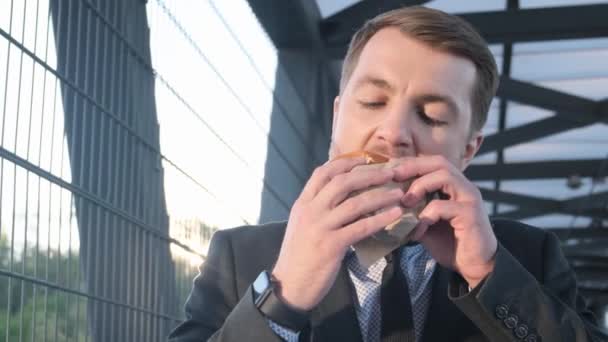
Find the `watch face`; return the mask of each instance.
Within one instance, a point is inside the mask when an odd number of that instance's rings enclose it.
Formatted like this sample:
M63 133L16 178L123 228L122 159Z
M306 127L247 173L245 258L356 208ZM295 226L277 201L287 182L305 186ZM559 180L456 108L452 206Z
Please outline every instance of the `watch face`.
M253 288L256 293L260 294L265 291L269 286L270 288L270 278L267 271L262 271L256 279L253 284Z

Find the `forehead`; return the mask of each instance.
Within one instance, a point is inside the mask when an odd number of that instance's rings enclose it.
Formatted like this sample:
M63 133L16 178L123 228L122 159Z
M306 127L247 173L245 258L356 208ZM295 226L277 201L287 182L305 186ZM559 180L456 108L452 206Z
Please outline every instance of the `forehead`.
M451 96L461 105L470 111L470 103L472 91L476 77L476 69L473 63L469 60L432 47L403 33L396 28L384 28L375 34L364 46L348 83L347 88L367 77L373 76L385 80L399 91L418 92L437 92Z

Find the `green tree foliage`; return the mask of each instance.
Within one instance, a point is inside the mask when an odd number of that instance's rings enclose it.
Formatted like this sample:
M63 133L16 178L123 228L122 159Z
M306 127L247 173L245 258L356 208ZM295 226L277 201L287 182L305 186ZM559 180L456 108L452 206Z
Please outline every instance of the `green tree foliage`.
M86 317L87 299L78 295L25 280L5 275L0 275L0 340L17 341L34 341L43 340L46 335L48 340L59 341L86 341L86 328L87 324ZM54 250L49 252L31 247L25 248L25 256L23 250L13 250L11 259L11 250L10 241L4 235L0 239L0 269L20 275L74 290L83 288L79 283L79 271L78 254L73 252L61 254Z
M19 247L11 249L11 239L2 234L0 238L0 270L11 274L0 273L0 341L24 341L31 342L45 340L52 341L92 341L91 336L87 339L88 326L87 315L90 309L88 299L80 295L64 290L68 289L74 291L87 292L80 266L79 253L73 250L67 251L62 249L61 253L56 249L38 248L30 243L25 249ZM191 291L193 278L198 274L201 263L194 262L189 258L190 254L173 259L175 270L175 304L179 309L175 314L183 316L182 306ZM194 241L201 245L206 245L217 228L199 221L183 223L184 231L180 238L186 241ZM21 276L30 280L22 280Z

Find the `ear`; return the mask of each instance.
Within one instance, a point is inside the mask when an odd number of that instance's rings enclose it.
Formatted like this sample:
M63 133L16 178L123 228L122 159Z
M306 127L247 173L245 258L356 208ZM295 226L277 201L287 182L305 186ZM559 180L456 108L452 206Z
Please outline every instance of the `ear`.
M335 150L334 140L333 140L335 132L337 127L337 124L339 113L340 97L339 95L335 97L333 107L332 129L330 141L330 145L328 151L328 159L331 160L337 153Z
M336 128L339 110L340 101L340 97L339 95L335 97L333 105L333 110L332 129L332 135Z
M461 171L465 172L464 171L469 165L471 161L478 151L482 144L484 137L481 131L475 131L471 136L465 147L465 149L461 157Z

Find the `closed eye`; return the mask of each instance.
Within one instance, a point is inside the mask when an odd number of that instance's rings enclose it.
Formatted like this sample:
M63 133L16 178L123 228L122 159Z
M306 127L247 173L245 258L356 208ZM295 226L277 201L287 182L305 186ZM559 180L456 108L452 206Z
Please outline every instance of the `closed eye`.
M431 118L425 113L423 109L419 108L417 112L422 121L428 125L434 127L447 125L447 122Z
M381 101L359 101L360 105L368 109L377 109L383 107L385 104L385 102Z

